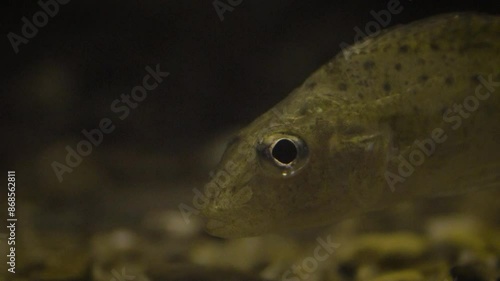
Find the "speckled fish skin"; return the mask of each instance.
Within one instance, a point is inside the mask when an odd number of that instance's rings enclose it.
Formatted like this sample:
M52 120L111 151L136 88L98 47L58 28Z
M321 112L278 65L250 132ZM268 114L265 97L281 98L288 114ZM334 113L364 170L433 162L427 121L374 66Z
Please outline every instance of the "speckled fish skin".
M227 176L210 182L204 189L210 200L203 212L208 219L206 230L213 235L228 238L260 235L266 233L329 224L344 218L372 210L386 207L401 201L471 191L486 187L498 188L500 184L500 86L500 17L482 14L460 13L435 16L402 26L392 28L347 49L314 73L285 99L241 131L228 148L220 163L220 170ZM307 162L300 171L290 177L280 177L278 172L262 164L255 146L265 137L276 133L296 135L306 143L309 153ZM429 139L436 128L441 128L447 139L442 143L436 143L435 151L402 182L397 182L391 191L386 177L388 172L398 175L398 167L401 163L400 155L406 159L416 147L415 141ZM459 113L452 112L454 104L462 104L485 80L490 82L491 95L484 100L479 100L479 107L458 124ZM479 90L486 97L485 85Z

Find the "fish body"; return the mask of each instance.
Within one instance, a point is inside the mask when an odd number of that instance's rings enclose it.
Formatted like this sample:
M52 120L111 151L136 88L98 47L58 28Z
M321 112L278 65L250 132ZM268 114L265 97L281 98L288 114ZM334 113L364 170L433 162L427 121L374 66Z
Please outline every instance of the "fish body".
M228 146L215 176L204 188L209 201L202 213L208 218L207 231L214 235L224 237L254 236L270 232L329 224L344 218L372 210L386 207L401 201L427 197L461 193L488 187L500 187L500 22L500 17L469 13L457 13L437 16L387 30L345 50L315 72L298 88L273 108L259 117L240 132Z

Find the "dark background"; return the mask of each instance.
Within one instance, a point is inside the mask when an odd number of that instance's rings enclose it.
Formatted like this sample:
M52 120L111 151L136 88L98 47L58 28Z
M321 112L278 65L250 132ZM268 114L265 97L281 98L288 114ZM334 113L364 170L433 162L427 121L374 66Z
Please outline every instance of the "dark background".
M17 170L21 205L24 201L50 208L76 207L85 214L84 225L98 224L114 212L125 213L128 219L142 216L147 209L172 206L191 197L191 189L206 180L230 131L245 125L283 98L312 72L340 51L339 45L342 41L352 44L355 33L353 27L363 27L373 19L369 11L385 9L389 1L244 1L220 20L211 1L89 1L73 0L61 6L58 14L26 44L21 44L19 53L15 54L6 36L9 31L21 35L22 17L31 18L41 7L34 1L6 1L2 7L2 91L0 109L2 124L2 162L7 170ZM392 16L391 26L406 23L440 13L463 11L499 13L499 1L418 1L401 0L403 12ZM59 184L50 165L54 161L64 162L66 145L74 147L83 137L80 131L95 129L103 117L111 118L116 127L71 174L64 174L64 181ZM147 65L157 65L172 74L121 122L109 109L112 101L141 83Z

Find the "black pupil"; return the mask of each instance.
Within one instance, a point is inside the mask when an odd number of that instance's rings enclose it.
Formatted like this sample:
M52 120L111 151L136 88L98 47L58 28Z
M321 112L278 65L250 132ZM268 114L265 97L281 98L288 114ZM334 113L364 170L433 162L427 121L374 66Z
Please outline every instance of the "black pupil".
M284 164L289 164L296 159L297 155L297 149L295 145L292 141L285 139L280 139L275 145L272 150L272 156L278 161Z

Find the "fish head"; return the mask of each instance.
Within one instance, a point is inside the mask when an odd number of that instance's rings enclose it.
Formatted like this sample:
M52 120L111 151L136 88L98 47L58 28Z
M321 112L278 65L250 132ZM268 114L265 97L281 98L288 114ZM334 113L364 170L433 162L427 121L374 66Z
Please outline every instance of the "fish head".
M288 216L289 207L295 203L291 196L298 181L303 180L307 173L303 173L310 163L310 152L304 136L297 130L291 130L286 126L274 126L261 130L254 130L250 128L243 131L230 142L222 158L217 171L212 174L212 178L205 188L205 194L209 201L203 212L208 219L207 226L208 232L214 235L224 237L253 236L276 229L278 222Z
M208 202L202 212L208 219L206 226L208 232L213 235L227 238L259 235L265 233L318 225L332 218L342 217L359 204L351 200L353 191L351 187L369 179L364 177L374 170L380 170L381 166L370 159L371 152L380 148L376 141L371 143L366 131L360 132L352 132L332 131L331 127L333 123L322 118L296 118L291 122L279 123L269 113L255 121L241 132L229 144L219 164L219 168L205 188Z

